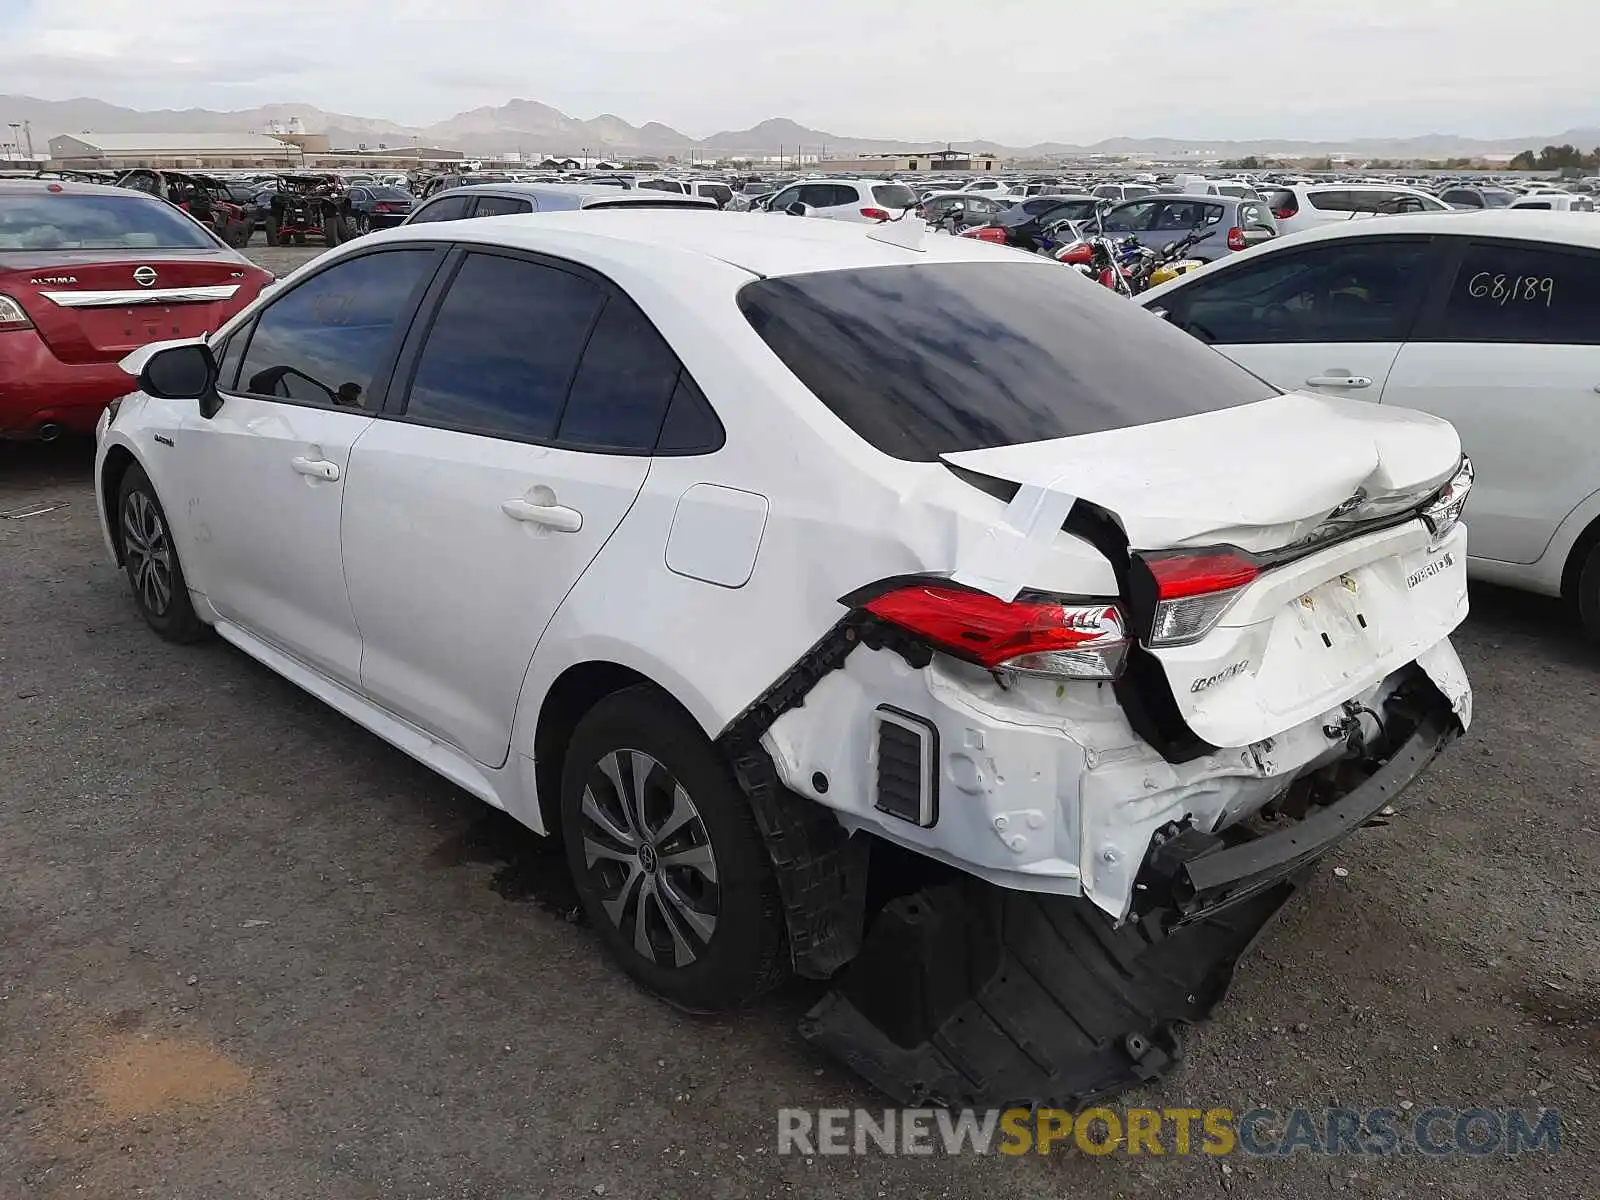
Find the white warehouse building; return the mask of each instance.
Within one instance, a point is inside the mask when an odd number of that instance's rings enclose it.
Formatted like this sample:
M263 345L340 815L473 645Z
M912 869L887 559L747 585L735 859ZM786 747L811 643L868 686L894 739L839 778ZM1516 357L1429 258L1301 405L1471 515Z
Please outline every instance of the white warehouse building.
M250 133L83 133L52 137L49 141L51 162L62 168L116 170L137 167L148 167L198 170L237 167L294 168L301 166L303 156L300 147L272 136Z

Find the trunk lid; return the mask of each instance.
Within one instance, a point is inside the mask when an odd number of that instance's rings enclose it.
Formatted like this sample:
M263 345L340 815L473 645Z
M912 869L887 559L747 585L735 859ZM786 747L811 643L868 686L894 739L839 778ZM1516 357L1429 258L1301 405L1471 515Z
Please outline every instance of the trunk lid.
M1048 548L1071 501L1080 498L1110 513L1122 526L1131 553L1229 545L1266 557L1263 573L1241 588L1214 628L1191 644L1148 648L1161 665L1182 718L1200 739L1224 747L1250 746L1336 707L1445 638L1466 614L1464 528L1437 545L1420 519L1374 527L1303 554L1295 551L1359 497L1378 510L1401 512L1418 504L1455 474L1462 454L1459 439L1449 423L1420 413L1331 397L1288 394L1249 405L1080 437L943 455L950 466L1018 486L1006 536L996 536L955 577L1011 600L1024 585L1039 552Z
M226 259L211 251L54 252L47 255L0 254L0 291L17 299L54 355L67 364L114 361L149 341L197 336L217 327L257 293L268 276L245 261Z

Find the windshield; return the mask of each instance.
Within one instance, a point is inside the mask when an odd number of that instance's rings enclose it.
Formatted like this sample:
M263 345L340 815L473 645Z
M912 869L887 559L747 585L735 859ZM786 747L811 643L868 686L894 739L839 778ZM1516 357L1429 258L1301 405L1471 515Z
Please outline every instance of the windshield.
M756 332L817 398L867 442L886 454L909 461L933 461L943 453L1038 441L1136 425L1249 403L1277 394L1274 388L1161 319L1072 272L1026 262L941 263L839 270L765 279L745 285L738 305Z
M200 226L173 207L131 193L127 196L46 194L0 196L0 250L211 249L218 245Z
M375 186L368 188L375 200L388 201L409 201L413 198L408 191L392 186Z

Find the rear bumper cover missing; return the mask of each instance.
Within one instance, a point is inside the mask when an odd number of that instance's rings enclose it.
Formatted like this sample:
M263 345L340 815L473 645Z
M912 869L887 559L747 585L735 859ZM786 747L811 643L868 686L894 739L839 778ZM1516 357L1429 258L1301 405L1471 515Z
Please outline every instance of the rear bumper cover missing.
M1238 963L1289 898L1306 869L1390 802L1462 729L1446 696L1431 688L1431 699L1409 736L1370 778L1286 831L1198 854L1169 874L1169 889L1121 924L1084 899L1007 890L970 877L900 898L884 908L838 985L802 1022L801 1034L901 1103L957 1107L1068 1106L1165 1076L1181 1059L1180 1027L1208 1017L1225 996Z

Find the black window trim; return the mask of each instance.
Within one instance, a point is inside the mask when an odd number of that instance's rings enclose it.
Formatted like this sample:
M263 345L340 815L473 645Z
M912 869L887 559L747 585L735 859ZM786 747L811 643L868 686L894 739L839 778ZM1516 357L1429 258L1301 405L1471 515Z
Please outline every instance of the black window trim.
M716 410L675 349L646 312L612 280L585 265L550 255L505 246L462 242L453 246L414 313L406 338L393 361L382 409L372 414L379 418L478 437L582 453L639 458L695 457L715 453L726 445L726 430ZM481 254L526 262L559 270L589 281L599 288L603 298L591 321L567 382L553 428L558 432L588 345L612 298L618 295L637 308L678 363L678 375L663 414L663 421L680 387L688 382L718 433L711 448L679 450L626 450L551 437L543 438L464 427L453 423L409 416L407 408L421 356L449 289L470 254Z
M420 310L420 302L437 279L448 248L447 244L431 241L407 242L378 245L341 256L299 280L293 286L275 294L233 336L248 332L248 337L240 359L235 386L231 389L217 388L224 398L229 396L377 418L386 407L400 351ZM370 406L358 408L276 395L265 395L244 390L236 385L248 358L261 317L278 303L330 270L362 258L419 249L433 252L433 266L424 269L423 276L396 318L396 329L374 372L368 391L378 402Z
M1359 241L1361 245L1380 244L1423 244L1429 252L1422 269L1431 274L1409 324L1400 337L1384 340L1384 344L1414 342L1435 300L1435 293L1440 289L1444 270L1453 255L1443 235L1411 232L1394 232L1354 239L1325 239L1295 246L1288 250L1257 257L1197 279L1195 284L1175 290L1172 303L1166 305L1170 321L1208 345L1231 345L1248 343L1227 342L1213 343L1187 327L1187 307L1193 296L1201 294L1207 280L1218 280L1259 265L1280 264L1284 259L1324 251L1330 246L1343 246L1348 241ZM1277 338L1270 342L1247 344L1295 345L1320 344L1363 344L1364 339L1332 340L1325 337Z
M1445 332L1444 318L1463 259L1474 250L1489 247L1511 251L1519 250L1563 254L1589 259L1600 270L1600 250L1537 238L1474 236L1462 234L1440 234L1434 239L1444 244L1439 270L1435 273L1429 296L1406 341L1412 343L1505 345L1593 345L1598 343L1551 342L1547 341L1533 342L1499 339L1452 337Z

